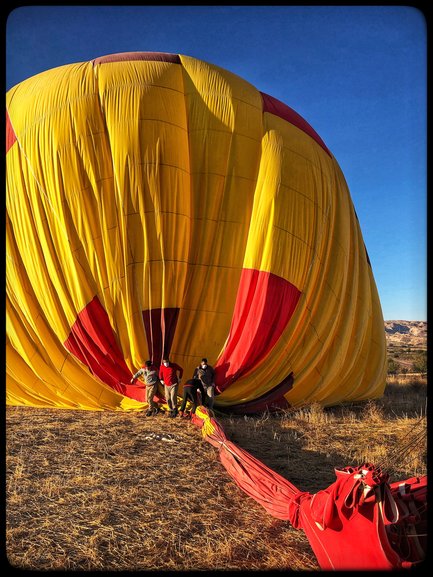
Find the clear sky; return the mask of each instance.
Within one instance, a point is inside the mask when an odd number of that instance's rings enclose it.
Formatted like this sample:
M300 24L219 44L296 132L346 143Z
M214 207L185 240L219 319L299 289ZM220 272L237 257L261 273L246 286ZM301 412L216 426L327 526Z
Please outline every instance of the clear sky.
M335 157L347 181L377 284L385 320L427 320L427 27L424 13L411 6L119 6L85 6L22 6L10 12L6 24L6 90L23 80L47 69L114 53L130 51L157 51L188 55L222 67L242 77L258 89L284 102L298 112L318 133Z

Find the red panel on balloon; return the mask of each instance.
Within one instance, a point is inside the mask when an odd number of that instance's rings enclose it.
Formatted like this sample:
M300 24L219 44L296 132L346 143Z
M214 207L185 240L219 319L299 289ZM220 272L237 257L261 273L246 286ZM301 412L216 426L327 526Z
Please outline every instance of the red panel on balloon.
M292 124L310 136L331 156L330 152L321 138L318 134L306 120L294 110L284 103L271 96L261 92L263 103L263 111L268 112L285 120Z
M102 306L96 295L91 302L80 312L75 322L71 328L71 333L63 345L90 369L91 373L113 389L123 394L127 394L127 386L132 376L126 364L117 342L106 311Z
M215 366L217 392L222 392L232 383L253 369L268 353L278 340L290 320L298 302L301 293L295 286L286 280L272 273L250 269L244 269L241 276L232 323L227 344L224 351Z
M116 53L96 58L92 60L93 65L115 62L128 61L155 61L175 63L180 63L180 58L178 54L174 54L161 52L126 52L122 53Z
M6 154L8 151L15 142L16 140L16 136L12 126L8 112L6 110Z
M142 311L143 319L147 340L150 360L158 366L161 364L163 356L169 357L170 352L177 324L179 313L179 308L156 308L149 310Z
M132 374L126 364L121 350L117 342L107 314L96 295L93 300L80 312L64 345L71 353L90 369L91 373L107 385L118 392L142 402L146 402L145 386L138 383L134 385L129 384ZM168 356L176 328L179 309L171 309L155 309L143 312L144 323L149 346L150 356L158 366L164 353Z

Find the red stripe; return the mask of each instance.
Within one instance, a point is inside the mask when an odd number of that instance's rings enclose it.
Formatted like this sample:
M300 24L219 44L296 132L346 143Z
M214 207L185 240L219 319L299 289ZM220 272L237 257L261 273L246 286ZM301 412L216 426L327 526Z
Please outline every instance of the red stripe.
M96 295L93 300L79 313L77 318L64 345L68 350L90 369L91 373L113 389L123 394L137 398L133 394L129 394L130 390L134 392L138 388L128 385L132 375L126 364L117 342L107 314Z
M11 123L9 115L7 109L6 111L6 153L7 153L16 140L16 136Z
M175 54L160 52L124 52L122 53L118 53L107 55L93 59L92 62L93 66L110 62L131 61L156 61L176 63L180 63L180 59L179 55Z
M215 366L216 389L219 394L235 381L253 369L269 352L278 340L286 327L296 307L301 293L293 284L278 276L267 272L249 269L244 269L241 276L228 342L222 355L218 360Z
M106 312L96 295L93 300L79 313L64 344L65 348L89 368L91 373L111 388L124 395L142 402L146 401L145 386L139 383L135 385L129 384L132 374L127 366ZM143 312L150 353L153 360L159 364L163 354L168 355L170 350L176 328L179 309L157 309ZM162 401L162 397L157 400Z
M179 313L179 308L154 308L156 309L146 310L142 312L150 358L154 364L160 366L163 356L169 357L170 352L177 324Z
M263 103L263 111L273 114L287 121L303 131L311 137L332 157L331 153L321 138L308 122L294 110L282 102L273 97L261 92Z

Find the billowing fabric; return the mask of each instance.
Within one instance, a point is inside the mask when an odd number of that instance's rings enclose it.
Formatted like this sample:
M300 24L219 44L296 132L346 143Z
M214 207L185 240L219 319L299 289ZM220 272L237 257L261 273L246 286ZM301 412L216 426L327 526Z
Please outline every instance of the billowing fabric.
M6 96L7 404L93 409L143 409L144 398L138 387L129 385L132 376L148 357L157 365L167 355L191 376L203 355L216 370L216 408L247 413L317 402L327 405L380 397L385 387L386 355L384 324L375 282L350 194L338 164L316 131L294 110L226 70L188 56L140 52L108 55L91 61L62 66L31 77L9 90Z
M277 473L271 470L252 455L239 447L227 438L225 432L220 424L212 415L208 408L200 405L191 416L191 422L201 430L203 438L219 450L220 460L229 474L241 489L265 508L268 513L277 518L290 521L296 528L300 528L299 515L299 502L307 495L297 489L294 485Z
M218 449L221 462L238 487L263 507L268 513L277 518L288 521L296 528L304 531L322 570L388 570L419 567L425 560L427 552L427 476L413 477L404 481L389 483L389 475L368 462L360 466L335 469L336 481L327 488L314 494L300 491L291 483L227 438L222 427L207 408L199 406L191 417L191 422L200 429L204 439Z

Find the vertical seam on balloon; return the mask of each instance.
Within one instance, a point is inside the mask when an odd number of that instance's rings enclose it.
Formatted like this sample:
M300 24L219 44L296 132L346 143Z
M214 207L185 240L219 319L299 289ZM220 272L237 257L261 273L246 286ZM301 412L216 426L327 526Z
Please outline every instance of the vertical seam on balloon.
M153 357L154 345L153 328L151 316L152 305L151 300L152 302L152 290L151 275L150 271L151 267L148 266L149 271L148 276L148 293L149 307L148 314L149 318L150 334L149 333L150 338L149 357L151 357L152 362L156 361ZM145 324L144 329L145 331Z
M165 345L166 335L165 318L164 309L165 308L161 307L160 316L160 321L162 338L161 340L162 348L161 352L162 356L161 361L165 358Z
M189 187L190 199L191 197L192 188L191 165L191 161L190 163L191 155L190 137L189 124L189 116L188 112L186 99L185 80L185 74L187 74L182 59L181 55L178 55L181 72L182 89L181 94L183 95L183 99L185 112L185 121L187 138L188 154L188 163ZM191 249L193 245L192 240L193 232L193 228L191 225L189 228L189 236L188 261L191 253ZM188 293L187 288L187 284L191 278L190 274L187 274L188 277L185 281L185 288L184 293L182 296L182 307L185 302L185 295ZM194 215L190 214L189 218L191 222ZM192 199L191 200L191 205L194 206ZM194 270L193 274L196 272Z

